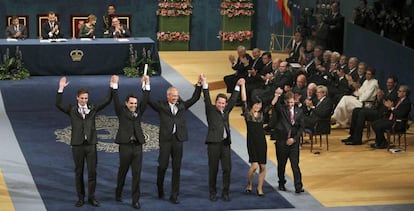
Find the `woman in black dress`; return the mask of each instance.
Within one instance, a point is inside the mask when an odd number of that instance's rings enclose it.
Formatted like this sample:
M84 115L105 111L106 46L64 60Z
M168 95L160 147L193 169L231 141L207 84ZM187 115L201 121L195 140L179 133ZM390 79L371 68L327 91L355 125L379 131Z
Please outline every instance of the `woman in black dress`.
M265 133L263 127L263 122L262 101L258 96L252 98L251 107L247 105L246 99L246 95L245 86L241 86L241 98L244 103L243 110L243 114L245 118L247 129L247 146L249 157L250 168L248 172L248 183L245 192L248 193L252 192L253 181L257 168L259 168L258 182L257 187L257 196L264 196L263 189L263 185L266 172L267 150L267 146L265 137Z

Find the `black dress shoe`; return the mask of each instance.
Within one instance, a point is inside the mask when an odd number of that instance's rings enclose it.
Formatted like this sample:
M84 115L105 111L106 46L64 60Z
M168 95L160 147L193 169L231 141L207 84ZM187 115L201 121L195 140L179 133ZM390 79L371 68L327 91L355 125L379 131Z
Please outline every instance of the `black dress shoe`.
M140 207L141 207L139 202L134 202L133 204L132 202L132 207L136 209L140 209Z
M123 202L122 197L123 196L117 195L116 194L115 200L118 202Z
M352 140L350 138L346 138L346 139L341 140L341 142L350 142Z
M216 194L210 194L209 199L211 201L217 201L217 199Z
M230 200L229 194L222 194L223 201L229 202Z
M77 207L80 207L84 205L84 199L80 199L76 202L75 206Z
M99 207L99 202L95 199L89 199L88 201L92 206Z
M356 143L352 141L347 141L349 142L344 142L345 145L360 145L363 143Z
M302 187L301 189L297 189L296 188L295 193L299 193L304 192L304 189Z
M164 192L162 191L158 191L158 197L159 199L163 199L164 197Z
M175 204L179 204L179 202L177 196L170 196L170 198L169 199L171 203Z
M284 185L279 185L278 189L281 191L286 191L286 189Z

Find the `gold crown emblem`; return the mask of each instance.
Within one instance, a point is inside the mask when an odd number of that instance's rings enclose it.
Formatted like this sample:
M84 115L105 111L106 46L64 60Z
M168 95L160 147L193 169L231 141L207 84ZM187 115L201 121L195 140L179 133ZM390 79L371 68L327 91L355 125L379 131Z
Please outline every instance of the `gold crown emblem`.
M76 61L81 61L81 60L83 56L83 51L78 49L74 50L73 49L70 53L70 55L72 59L72 61L78 62Z

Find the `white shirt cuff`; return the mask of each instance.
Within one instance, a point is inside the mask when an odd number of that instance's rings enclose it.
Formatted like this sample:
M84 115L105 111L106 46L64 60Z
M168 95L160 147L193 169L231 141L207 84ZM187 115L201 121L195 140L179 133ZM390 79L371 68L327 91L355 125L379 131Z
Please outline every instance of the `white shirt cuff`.
M111 83L110 87L112 87L112 89L116 89L114 90L118 89L118 83Z
M208 89L208 83L204 83L206 84L203 84L203 89Z
M240 86L238 85L236 85L234 89L236 91L240 91Z
M63 93L63 89L58 89L58 93Z
M144 90L149 91L150 91L150 86L151 85L147 84L144 86Z

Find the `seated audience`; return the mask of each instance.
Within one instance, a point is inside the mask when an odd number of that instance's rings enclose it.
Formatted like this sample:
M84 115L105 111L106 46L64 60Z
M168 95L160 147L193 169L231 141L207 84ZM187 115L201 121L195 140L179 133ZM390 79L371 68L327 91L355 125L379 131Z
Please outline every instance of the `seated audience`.
M408 98L409 94L409 87L406 85L401 85L398 90L398 102L395 104L390 100L385 101L384 104L390 111L390 115L384 118L377 120L372 123L372 127L376 135L375 143L370 145L372 148L383 149L388 147L388 143L385 138L384 134L386 130L391 130L394 124L396 125L394 127L396 131L404 130L407 122L408 115L411 110L412 106L410 99Z
M337 105L334 111L333 117L336 122L335 125L332 125L332 128L345 128L349 127L350 119L351 121L351 116L353 109L358 107L362 107L365 102L365 107L371 107L372 103L375 99L377 90L379 88L378 81L374 78L375 70L369 67L366 73L366 79L360 88L357 89L353 94L354 95L343 96Z
M352 117L350 129L349 134L351 135L347 139L341 140L347 145L362 145L362 135L364 126L366 121L372 122L379 119L383 118L388 117L390 113L389 109L384 105L385 101L392 101L395 105L398 99L397 92L397 88L398 80L393 76L388 76L386 83L386 88L385 92L379 89L377 92L377 96L374 104L372 108L355 108L352 113Z
M305 124L305 128L311 129L313 130L316 124L319 120L324 119L328 119L327 123L326 125L320 124L318 126L317 131L320 132L326 133L329 131L324 131L324 128L327 128L329 130L330 125L330 121L329 120L331 116L333 107L331 100L327 97L328 93L328 90L326 86L320 85L316 88L317 103L315 104L314 105L312 101L307 101L306 103L306 107L310 112L310 114L305 116L304 120Z
M227 93L232 93L237 81L241 78L245 78L248 74L248 70L250 70L252 65L253 61L252 57L246 52L246 48L243 46L238 46L237 49L238 58L236 59L233 55L229 55L229 60L231 64L232 69L236 72L232 74L224 76L224 81L227 87Z

